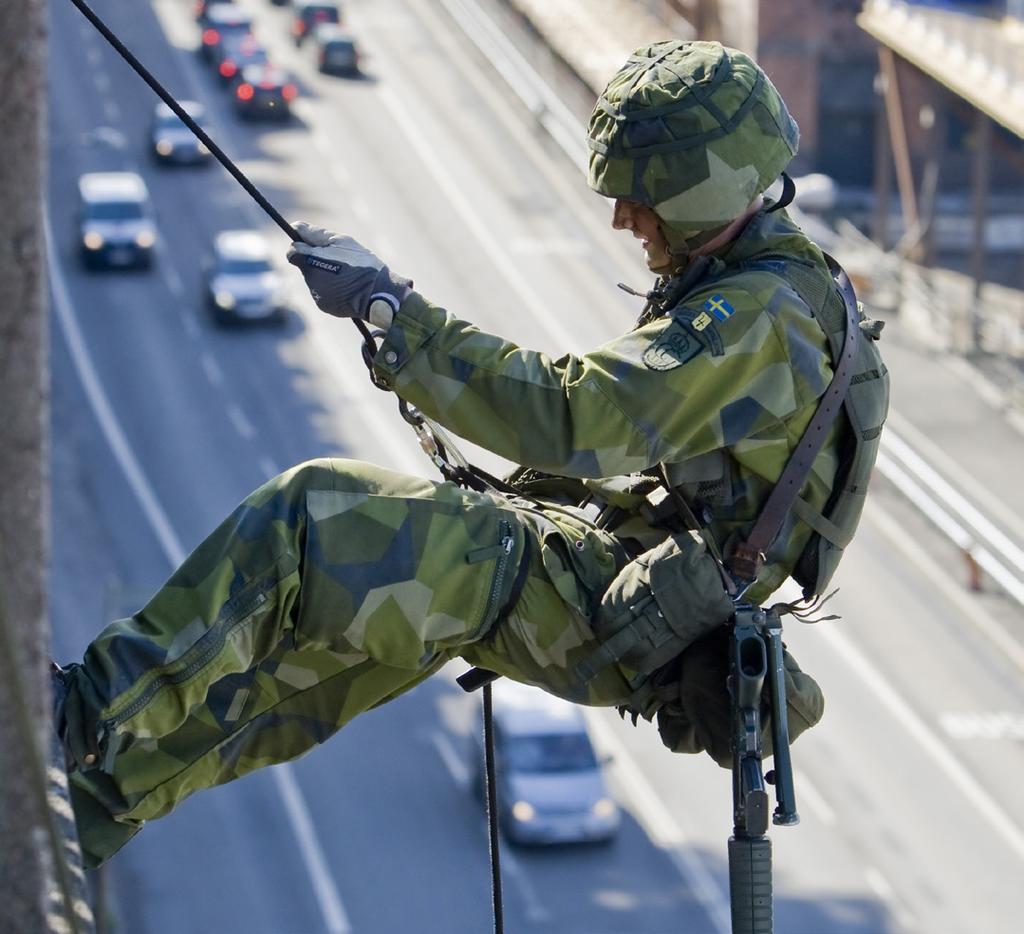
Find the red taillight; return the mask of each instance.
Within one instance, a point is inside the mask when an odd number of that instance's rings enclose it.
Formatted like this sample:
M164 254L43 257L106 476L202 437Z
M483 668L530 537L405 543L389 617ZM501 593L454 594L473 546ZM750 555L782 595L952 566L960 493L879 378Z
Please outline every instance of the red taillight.
M297 36L301 36L305 32L306 28L305 22L300 20L293 21L293 33Z
M222 76L226 78L232 77L237 71L237 66L233 61L225 60L219 65L219 71Z
M215 29L210 28L204 31L202 36L202 40L205 45L212 45L217 43L220 38L219 32Z
M295 99L298 93L297 87L293 84L286 84L282 89L282 95L285 101L289 102Z
M252 99L254 95L254 89L252 85L247 83L243 83L238 86L236 93L238 98L243 101L247 101Z

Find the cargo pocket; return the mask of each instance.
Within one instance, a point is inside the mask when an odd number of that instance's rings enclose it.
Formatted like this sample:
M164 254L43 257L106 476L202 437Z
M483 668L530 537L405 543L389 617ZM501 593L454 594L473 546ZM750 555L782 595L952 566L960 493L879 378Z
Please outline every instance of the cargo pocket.
M696 639L728 620L733 611L732 601L726 593L717 564L707 550L703 540L697 533L683 532L671 536L624 567L611 583L601 600L593 624L595 635L600 645L598 652L576 667L581 677L588 678L608 665L618 663L632 673L648 676L683 652Z
M628 559L623 547L611 536L579 517L559 511L547 511L541 521L539 532L542 562L552 584L560 597L582 617L589 619L593 616L598 602L619 569Z

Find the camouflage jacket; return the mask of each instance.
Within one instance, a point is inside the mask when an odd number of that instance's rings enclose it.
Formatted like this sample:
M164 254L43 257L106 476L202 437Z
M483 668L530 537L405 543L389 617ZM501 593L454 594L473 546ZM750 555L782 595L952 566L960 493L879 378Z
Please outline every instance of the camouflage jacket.
M832 283L821 253L782 211L757 213L739 237L720 252L708 273L675 308L582 356L568 355L556 360L485 333L414 293L404 302L376 358L375 370L398 394L454 432L518 464L581 481L580 490L629 487L636 474L663 461L725 554L751 525L833 376L825 334L786 277L792 263L819 272L823 283ZM786 579L811 534L810 529L791 517L777 539L750 598L760 602ZM800 495L819 510L828 498L837 467L836 427L818 457ZM635 517L615 530L649 548L665 536Z

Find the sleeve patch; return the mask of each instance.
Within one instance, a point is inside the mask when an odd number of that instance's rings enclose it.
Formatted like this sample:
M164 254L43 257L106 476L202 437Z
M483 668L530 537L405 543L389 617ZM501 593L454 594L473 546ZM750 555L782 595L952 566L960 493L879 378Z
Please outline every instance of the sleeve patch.
M654 341L643 353L643 362L649 369L663 371L677 368L696 356L703 348L702 343L690 332L681 328L671 327Z

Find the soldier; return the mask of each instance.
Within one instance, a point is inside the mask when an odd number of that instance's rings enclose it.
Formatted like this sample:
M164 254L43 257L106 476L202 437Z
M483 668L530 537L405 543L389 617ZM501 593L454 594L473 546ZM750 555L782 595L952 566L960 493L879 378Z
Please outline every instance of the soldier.
M57 673L57 719L71 766L73 798L86 861L93 867L108 858L148 820L166 814L190 793L302 755L361 712L407 691L456 657L583 704L614 705L655 718L665 743L677 751L706 751L728 765L723 636L731 609L724 569L777 479L832 376L832 354L818 314L836 292L821 252L765 194L798 149L798 129L766 75L746 55L713 43L672 41L639 49L611 80L590 118L590 185L615 202L613 224L640 239L657 284L635 329L587 354L553 360L481 331L428 300L355 241L303 225L288 259L301 270L319 307L329 314L370 320L387 332L372 364L379 379L432 420L522 466L511 478L516 494L472 491L349 460L323 459L297 466L257 489L197 548L142 610L100 632L80 663ZM808 556L812 518L831 496L847 425L840 420L832 430L801 491L805 512L788 519L747 592L749 602L763 602ZM824 706L816 685L788 658L790 725L794 734L817 722ZM696 514L701 533L689 532L659 494L658 464L674 494ZM669 631L655 631L668 602L676 611Z

